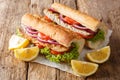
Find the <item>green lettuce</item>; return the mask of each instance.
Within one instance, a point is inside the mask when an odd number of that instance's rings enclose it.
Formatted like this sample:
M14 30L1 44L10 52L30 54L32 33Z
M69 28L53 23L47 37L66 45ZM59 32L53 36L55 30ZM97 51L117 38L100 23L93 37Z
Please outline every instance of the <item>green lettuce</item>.
M103 30L99 30L95 36L92 38L87 40L89 41L96 42L100 40L104 40L105 38L105 34Z
M42 49L40 49L40 53L45 55L45 57L49 60L53 62L57 62L57 63L61 62L65 62L69 63L72 59L77 59L79 55L78 48L78 46L74 43L72 43L72 47L74 47L68 52L66 52L62 54L59 54L55 55L50 53L50 49L46 47Z

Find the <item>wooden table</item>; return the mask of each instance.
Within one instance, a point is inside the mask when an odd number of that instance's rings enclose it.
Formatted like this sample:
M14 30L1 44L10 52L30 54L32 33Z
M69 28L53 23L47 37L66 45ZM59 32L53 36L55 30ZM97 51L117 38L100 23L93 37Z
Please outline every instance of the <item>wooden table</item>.
M50 5L54 2L59 2L67 5L75 9L81 10L81 11L86 13L96 18L105 22L113 31L112 37L110 39L110 44L112 52L111 53L110 59L105 63L100 65L99 69L98 70L95 74L91 76L86 78L87 80L120 80L120 0L0 0L0 80L84 80L85 78L81 78L54 68L43 65L42 64L32 63L31 62L27 63L20 61L14 58L13 53L14 52L9 51L8 48L8 43L10 36L14 33L15 33L16 28L21 25L20 24L21 16L25 13L27 12L40 14L43 15L43 9L46 8L50 7Z

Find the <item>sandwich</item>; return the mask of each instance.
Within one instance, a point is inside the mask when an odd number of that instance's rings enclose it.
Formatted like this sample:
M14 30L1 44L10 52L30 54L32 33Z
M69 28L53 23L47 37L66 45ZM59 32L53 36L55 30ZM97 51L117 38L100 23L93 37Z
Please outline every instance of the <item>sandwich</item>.
M27 13L24 15L23 16L21 20L21 27L19 28L19 32L17 33L21 34L22 37L26 38L32 42L30 43L34 46L38 46L40 49L40 55L43 55L44 56L49 60L53 62L69 62L73 59L77 59L79 55L79 54L84 46L85 42L85 40L81 37L78 36L73 32L63 27L60 27L60 25L57 25L53 23L47 21L45 18L38 15L34 15Z
M54 3L50 6L52 7L48 9L44 9L44 13L47 20L53 22L57 24L74 32L85 39L86 41L86 46L92 49L95 49L99 47L97 46L100 46L105 40L106 35L108 31L108 28L102 23L98 20L88 15L77 10L75 10L69 7L62 4L56 3Z

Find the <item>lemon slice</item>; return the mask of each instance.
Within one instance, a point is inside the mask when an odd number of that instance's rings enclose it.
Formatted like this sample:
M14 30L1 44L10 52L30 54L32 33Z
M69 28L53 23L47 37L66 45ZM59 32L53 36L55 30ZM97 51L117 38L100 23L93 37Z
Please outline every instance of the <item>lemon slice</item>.
M16 35L12 35L9 41L9 50L11 50L19 48L23 48L27 46L29 44L29 40L28 40Z
M19 59L25 61L30 61L34 59L38 56L39 52L39 49L36 45L35 47L26 48L16 49L14 51L14 56Z
M89 76L93 74L97 71L98 67L98 64L87 62L83 61L71 60L71 64L73 71L77 74L81 76Z
M100 49L93 52L91 52L87 54L87 58L91 61L97 63L102 63L108 60L110 56L110 46L105 46L107 47L104 47Z

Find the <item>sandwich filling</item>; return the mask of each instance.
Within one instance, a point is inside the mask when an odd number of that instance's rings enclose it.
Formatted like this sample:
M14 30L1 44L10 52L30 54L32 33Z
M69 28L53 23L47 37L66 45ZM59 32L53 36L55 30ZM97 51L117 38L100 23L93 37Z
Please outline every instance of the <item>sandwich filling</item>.
M17 30L17 34L20 36L24 37L30 40L33 45L34 43L34 45L39 47L40 49L40 53L44 55L47 59L53 62L69 62L73 59L77 59L79 55L78 49L80 48L76 45L78 44L72 43L71 45L68 49L68 47L64 47L64 46L60 44L56 41L52 39L48 36L42 33L41 33L38 31L34 29L33 29L30 27L24 26L26 27L23 27Z
M105 38L104 33L102 30L98 29L96 32L89 29L84 26L78 22L66 16L61 14L53 9L45 9L44 12L46 16L46 18L45 16L46 20L57 23L58 24L73 31L74 31L84 38L93 42L95 42L99 40L104 40L104 36ZM97 36L102 36L100 37L95 37Z

